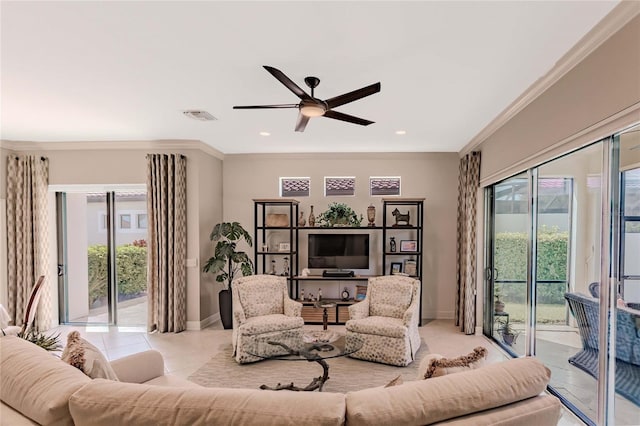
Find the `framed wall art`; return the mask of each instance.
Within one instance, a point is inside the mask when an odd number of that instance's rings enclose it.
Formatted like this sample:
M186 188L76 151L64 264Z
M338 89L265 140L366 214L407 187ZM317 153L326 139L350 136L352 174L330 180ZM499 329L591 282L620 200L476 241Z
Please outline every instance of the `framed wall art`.
M394 177L370 177L370 196L384 196L395 195L399 196L401 193L401 177L398 176Z
M279 177L279 193L281 197L310 197L310 177Z
M325 191L325 196L355 196L355 177L324 177Z

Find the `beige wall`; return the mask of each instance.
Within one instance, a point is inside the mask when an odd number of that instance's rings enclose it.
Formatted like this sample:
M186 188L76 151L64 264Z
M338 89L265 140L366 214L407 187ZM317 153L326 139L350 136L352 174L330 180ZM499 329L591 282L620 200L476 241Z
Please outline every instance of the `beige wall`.
M581 132L601 123L623 111L633 110L616 123L617 126L629 125L640 121L640 109L632 109L640 103L640 14L632 20L550 88L481 144L482 157L481 178L485 185L516 173L577 146L608 136L623 127L612 130L606 126L594 130L584 137L580 137ZM570 143L547 152L545 150L573 137L577 138Z
M328 204L333 201L344 202L366 217L366 208L373 203L377 208L377 223L381 224L380 197L369 197L369 176L402 176L402 197L425 197L424 261L423 266L423 318L453 318L454 311L456 280L456 233L458 158L456 153L417 153L391 154L338 154L226 155L224 162L224 193L223 197L224 215L225 221L238 221L253 234L253 198L277 198L279 194L279 177L311 177L311 196L297 198L300 202L300 209L308 216L309 206L313 205L316 216L326 209ZM356 197L324 197L323 185L325 176L356 176ZM380 246L372 244L372 258L376 257L374 250L380 250Z
M222 163L220 159L196 149L174 150L169 151L184 154L187 158L187 259L193 260L195 266L187 267L187 315L188 327L196 329L202 324L210 322L217 311L217 298L213 298L211 287L205 279L201 281L200 259L210 256L208 237L212 224L221 217ZM48 150L25 152L31 154L43 155L49 158L49 185L101 185L146 184L146 154L150 152L169 152L164 150L144 149L82 150ZM6 185L2 184L2 191L6 190ZM54 262L56 256L51 256ZM2 172L6 176L4 168Z

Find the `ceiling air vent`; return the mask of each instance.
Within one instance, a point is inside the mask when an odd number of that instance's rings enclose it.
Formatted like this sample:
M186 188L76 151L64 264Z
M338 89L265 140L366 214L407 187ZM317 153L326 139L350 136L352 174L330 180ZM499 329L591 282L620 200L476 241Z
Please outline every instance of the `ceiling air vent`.
M217 120L216 118L206 111L200 110L187 110L182 112L184 115L195 120L202 121L212 121Z

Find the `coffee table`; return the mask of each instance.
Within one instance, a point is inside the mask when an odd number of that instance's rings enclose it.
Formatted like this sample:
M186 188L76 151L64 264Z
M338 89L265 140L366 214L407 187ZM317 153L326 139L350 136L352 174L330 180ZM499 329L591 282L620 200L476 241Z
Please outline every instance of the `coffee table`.
M363 341L357 342L347 351L345 348L345 339L342 338L335 342L331 343L305 343L304 340L300 341L282 341L277 338L271 338L259 339L245 350L250 354L260 358L284 361L299 361L316 362L322 366L323 370L323 376L314 377L307 387L301 387L295 386L293 382L286 384L279 383L275 386L260 385L260 389L269 390L315 391L316 389L321 392L326 381L329 380L329 366L326 361L328 359L346 356L356 352L362 348ZM274 346L282 348L285 355L273 355L274 350Z

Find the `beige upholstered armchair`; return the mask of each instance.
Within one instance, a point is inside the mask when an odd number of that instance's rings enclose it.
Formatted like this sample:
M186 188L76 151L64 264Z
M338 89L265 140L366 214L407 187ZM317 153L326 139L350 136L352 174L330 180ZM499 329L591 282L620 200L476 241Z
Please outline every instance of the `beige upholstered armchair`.
M420 281L406 276L388 275L369 279L366 296L364 300L349 307L350 320L346 324L346 340L347 350L361 341L365 342L361 349L349 356L355 358L399 366L406 366L412 362L421 343L418 328L419 323Z
M302 342L304 321L301 316L302 304L289 298L286 277L268 275L253 275L239 278L233 281L232 289L233 307L233 334L232 338L235 360L239 363L249 363L263 359L250 354L260 347L263 351L267 347L270 355L285 354L284 349L278 346L264 345L267 341L272 340L284 343L297 350Z

